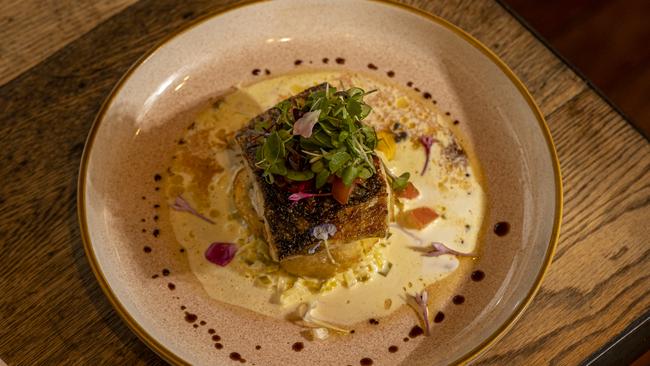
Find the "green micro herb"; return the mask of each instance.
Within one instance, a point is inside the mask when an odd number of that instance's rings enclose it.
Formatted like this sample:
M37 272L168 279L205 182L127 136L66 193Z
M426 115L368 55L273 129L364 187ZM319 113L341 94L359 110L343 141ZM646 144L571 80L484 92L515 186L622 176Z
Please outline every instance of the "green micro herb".
M269 183L273 183L279 175L291 181L307 181L315 178L315 189L323 187L331 176L338 176L346 186L350 186L356 179L368 179L376 173L373 161L374 150L377 144L377 138L374 128L361 123L373 110L362 100L365 96L373 92L354 87L339 91L327 83L325 88L313 92L304 99L281 102L274 107L275 123L259 126L264 140L256 152L256 166L264 171L263 175ZM399 186L405 186L408 178L403 176L397 179Z

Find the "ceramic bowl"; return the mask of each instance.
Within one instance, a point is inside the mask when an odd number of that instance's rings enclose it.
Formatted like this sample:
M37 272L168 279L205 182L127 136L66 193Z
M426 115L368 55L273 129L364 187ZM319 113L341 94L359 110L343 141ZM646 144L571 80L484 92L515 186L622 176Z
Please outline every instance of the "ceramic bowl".
M167 39L132 67L106 100L89 135L80 169L79 212L86 252L102 289L127 324L152 349L173 364L235 364L237 356L254 365L358 365L364 357L385 365L441 365L469 361L505 332L531 300L552 257L557 238L561 213L561 184L558 161L542 115L521 82L495 55L466 33L440 18L397 4L373 1L321 0L284 0L246 4L203 18ZM445 321L433 325L433 336L402 341L415 319L408 308L376 327L360 324L355 335L307 343L301 352L293 352L290 344L302 340L295 326L210 299L192 274L164 217L158 215L160 205L166 204L154 176L166 168L173 143L204 102L237 84L254 82L269 76L251 71L268 69L272 76L292 71L297 67L342 69L372 72L404 86L411 82L454 119L483 167L488 204L479 258L471 265L487 274L482 282L473 282L465 272L453 291L436 293L443 305ZM510 233L501 237L491 232L495 223L503 221L510 223ZM460 293L466 301L458 306L450 299ZM399 352L388 352L390 345L398 345ZM368 70L369 62L379 69ZM304 60L298 67L293 61Z

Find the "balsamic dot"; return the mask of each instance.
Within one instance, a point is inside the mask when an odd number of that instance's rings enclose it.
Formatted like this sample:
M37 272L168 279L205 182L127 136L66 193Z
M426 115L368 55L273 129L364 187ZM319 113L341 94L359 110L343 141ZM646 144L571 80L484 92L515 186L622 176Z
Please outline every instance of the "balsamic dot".
M393 77L395 76L395 72L391 70L387 71L387 76L392 78Z
M257 69L253 69L252 72L252 74L256 76L260 74L261 70L256 68Z
M221 337L218 335L213 335L212 338L212 340L217 342L221 340Z
M193 324L194 329L195 328L198 328L198 325L197 324Z
M160 208L160 205L159 204L155 204L154 203L153 208L156 209Z
M260 350L261 348L261 346L260 345L256 345L255 348L256 350Z
M146 229L142 229L141 231L142 233L146 233Z
M437 100L433 100L433 102L432 100L433 104L437 104Z
M417 92L418 92L422 91L417 87L416 87L413 89Z
M507 222L499 222L494 225L494 231L497 236L504 236L509 233L510 228L510 224Z
M404 337L403 340L403 342L408 342L409 340L409 338L408 337Z
M364 366L368 366L373 365L373 361L372 359L365 357L367 358L362 358L360 361L360 365Z
M160 189L160 187L155 187L155 191L159 191Z
M326 64L329 62L329 58L326 57L322 59L322 61L325 65Z
M453 122L454 125L458 125L460 122L461 121L455 120Z
M413 82L412 81L408 81L406 85L409 87L412 87L413 86Z
M175 290L176 287L175 284L171 283L168 283L168 288L171 290Z
M142 198L141 196L142 200L146 200L146 196L142 196Z
M266 75L270 75L271 73L272 72L268 69L266 69L264 70L265 74Z
M294 65L298 66L302 64L303 61L299 59L298 59L294 61Z
M142 218L140 221L144 223L145 221L146 223L146 219Z
M485 273L481 270L476 270L471 273L471 277L472 281L478 282L483 280L485 277Z
M158 229L154 229L152 233L154 237L158 237L160 234L160 230Z
M202 320L200 322L201 327L202 326L203 326L207 324L206 321Z
M188 313L190 312L185 312L185 320L190 323L192 323L196 322L197 318L198 318L196 314Z
M463 304L465 301L465 297L461 295L456 295L452 298L452 302L457 305Z
M394 353L398 351L398 347L393 345L389 347L388 350L390 353Z
M165 269L162 270L163 277L164 276L168 276L170 274L170 270L169 270L165 268Z
M366 66L370 69L373 70L377 70L378 68L377 66L372 63L370 63Z
M443 321L445 317L444 313L440 311L435 315L434 319L434 323L439 323Z
M340 57L337 57L335 60L337 64L343 64L345 63L345 59Z
M154 276L153 274L151 278L154 279L158 278L160 276L158 274L154 274Z
M158 221L159 217L158 215L155 215L153 218L154 221Z
M183 310L187 309L186 308L186 306L182 305L181 305L180 309Z
M445 112L445 115L450 116L450 112Z
M143 250L145 253L149 253L153 250L148 246L144 246Z
M215 330L211 328L209 329L208 330L209 335L210 334L214 334L215 332Z
M159 181L163 178L162 177L160 174L155 174L154 177L154 181L158 182Z
M215 343L215 348L218 349L222 349L223 347L224 346L220 343Z
M185 249L184 248L180 248L179 252L180 250L180 253L184 253L185 251Z

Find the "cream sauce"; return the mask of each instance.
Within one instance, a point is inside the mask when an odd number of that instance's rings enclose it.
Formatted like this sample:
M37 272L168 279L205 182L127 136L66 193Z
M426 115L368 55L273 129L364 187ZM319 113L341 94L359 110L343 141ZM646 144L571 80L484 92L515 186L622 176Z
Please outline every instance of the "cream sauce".
M190 267L209 295L215 299L243 307L271 317L284 318L301 303L317 301L314 316L331 323L347 326L375 317L386 316L406 303L407 294L414 294L453 271L460 265L455 256L425 257L411 248L438 241L451 248L466 253L475 252L484 213L484 194L473 168L477 166L474 160L471 164L453 163L443 155L444 146L458 140L452 133L450 120L418 95L363 74L323 71L280 76L243 87L239 87L199 115L184 137L173 160L166 190L170 203L180 193L200 211L218 222L215 226L186 213L171 211L169 216L177 239L185 248ZM423 230L406 232L391 227L391 235L373 252L393 264L387 276L372 272L368 280L351 285L347 281L325 292L297 291L283 304L277 304L277 284L259 286L249 268L235 260L224 268L205 260L204 252L212 242L234 242L240 245L240 253L256 243L238 217L230 192L235 172L244 165L233 144L233 134L253 117L284 99L325 80L336 86L357 86L366 90L377 89L376 93L369 95L365 101L374 109L367 121L379 131L391 129L395 122L399 122L411 137L429 135L436 138L426 174L420 175L425 159L424 148L413 138L397 143L395 157L386 164L395 175L411 172L411 180L421 193L415 200L402 200L405 209L427 206L432 208L442 216ZM275 273L277 266L265 265L262 272Z

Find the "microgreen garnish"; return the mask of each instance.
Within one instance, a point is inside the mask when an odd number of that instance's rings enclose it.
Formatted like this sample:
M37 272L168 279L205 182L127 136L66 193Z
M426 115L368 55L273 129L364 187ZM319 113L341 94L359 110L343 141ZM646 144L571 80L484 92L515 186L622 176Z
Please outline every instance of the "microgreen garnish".
M394 175L389 169L386 165L383 159L381 162L384 168L389 183L392 189L397 192L405 189L408 183L410 177L410 173L406 172L398 176Z
M187 212L209 223L214 224L216 223L205 216L201 214L195 209L180 195L176 197L174 204L169 205L173 210L183 212Z
M425 288L422 292L411 295L415 301L419 308L420 314L423 319L425 327L425 335L428 336L430 335L430 324L429 320L428 299L428 293Z
M329 249L328 243L328 239L335 235L337 231L337 229L335 225L328 223L318 225L312 228L311 233L314 238L321 240L324 242L326 252L331 262L335 264L336 263Z
M363 101L363 97L371 93L355 87L339 91L327 83L325 88L311 92L306 98L283 101L275 106L277 117L275 123L257 126L264 140L256 152L256 166L264 171L263 175L269 183L274 183L278 176L293 181L307 181L315 178L315 188L320 189L328 182L328 178L334 175L342 179L346 186L350 186L356 178L365 179L369 178L376 172L373 162L374 150L378 141L375 130L361 122L371 112L371 108Z
M465 253L459 252L450 248L449 248L442 243L438 242L432 242L430 248L424 250L423 256L432 257L436 257L447 254L459 256L471 257L475 256L471 253Z
M424 146L426 158L424 166L422 170L421 175L424 175L429 163L430 157L430 152L432 144L436 141L433 137L429 136L423 136L419 138L420 143Z
M312 193L301 192L297 192L292 194L288 197L290 201L296 202L303 199L308 198L314 197L329 196L333 194L329 193L324 193L320 194Z

